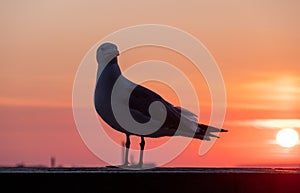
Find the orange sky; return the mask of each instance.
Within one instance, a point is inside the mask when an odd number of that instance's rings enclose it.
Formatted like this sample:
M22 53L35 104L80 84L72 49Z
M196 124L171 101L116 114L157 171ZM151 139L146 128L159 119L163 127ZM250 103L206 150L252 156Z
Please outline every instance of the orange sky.
M278 129L258 128L248 124L237 124L237 121L280 119L299 119L300 97L300 54L300 25L299 21L300 1L249 0L211 1L189 1L175 2L170 0L160 1L153 0L148 2L135 0L129 2L123 1L27 1L5 0L0 2L0 92L0 165L13 165L21 163L28 165L49 165L50 156L56 156L58 164L69 166L100 166L104 164L89 151L82 141L76 129L72 114L72 89L76 71L83 57L92 46L105 36L119 29L134 25L152 23L170 25L188 32L201 41L216 59L224 78L227 95L227 113L224 127L228 128L231 132L222 135L209 153L202 157L198 156L198 141L194 140L182 155L167 165L174 166L220 166L253 165L258 166L268 164L274 165L299 164L300 154L299 145L287 150L273 143ZM177 66L186 65L184 58L177 60L166 50L146 47L129 51L120 56L120 65L123 70L137 62L146 59L161 59ZM199 102L204 123L208 120L210 111L207 107L210 103L207 87L202 78L190 74L190 78L201 83L197 91L200 95ZM161 85L147 84L172 102L177 103L176 95ZM155 139L148 139L149 146L156 144ZM122 139L123 135L112 132L118 139ZM186 68L187 73L193 70ZM295 127L299 133L299 128Z

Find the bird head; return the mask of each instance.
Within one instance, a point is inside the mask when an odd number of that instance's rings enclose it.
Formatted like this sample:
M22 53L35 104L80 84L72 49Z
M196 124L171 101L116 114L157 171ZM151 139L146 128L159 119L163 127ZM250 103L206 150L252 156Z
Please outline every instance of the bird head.
M101 65L105 66L106 65L113 59L119 55L119 52L117 46L114 44L108 42L106 43L101 44L97 50L97 54L96 56L98 64Z

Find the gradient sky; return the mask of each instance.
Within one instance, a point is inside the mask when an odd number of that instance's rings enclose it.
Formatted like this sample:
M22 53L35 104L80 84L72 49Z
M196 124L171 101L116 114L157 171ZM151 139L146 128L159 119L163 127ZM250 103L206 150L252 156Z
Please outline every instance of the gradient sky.
M249 165L253 166L276 165L300 165L300 145L288 149L279 146L274 140L279 128L274 125L262 124L271 119L281 120L288 119L287 127L292 127L300 132L298 120L300 113L300 25L299 21L300 1L295 0L281 1L277 0L183 1L177 2L169 0L161 1L156 0L148 1L76 1L0 0L0 6L0 92L0 165L49 165L51 156L56 157L57 164L68 166L101 166L106 164L100 160L86 147L76 129L72 113L72 93L73 83L78 66L89 49L103 37L117 30L134 25L153 23L173 26L188 32L201 41L216 59L224 79L227 93L227 113L224 127L231 131L223 135L205 156L198 156L199 141L194 140L180 156L168 164L168 166L209 166L224 167ZM177 66L185 60L176 60L166 51L147 47L129 51L120 56L121 69L125 69L136 62L147 59L162 59ZM205 108L200 113L205 123L209 118L209 109L205 107L210 105L208 88L204 83L196 92L201 93L199 102ZM176 103L177 99L173 92L160 85L149 83L147 86L159 92L171 102ZM148 139L149 148L164 139ZM117 139L123 140L123 135L113 132ZM198 80L196 76L190 74L190 79Z

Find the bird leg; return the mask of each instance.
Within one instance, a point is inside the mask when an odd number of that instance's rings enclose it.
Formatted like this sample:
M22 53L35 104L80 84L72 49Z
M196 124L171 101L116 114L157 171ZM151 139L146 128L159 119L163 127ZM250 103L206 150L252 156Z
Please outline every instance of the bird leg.
M140 157L138 166L141 167L142 167L143 163L143 155L145 143L144 137L142 136L141 135L140 149Z
M128 166L129 162L128 161L128 156L130 145L130 135L126 134L126 142L125 146L126 144L125 153L124 164L122 165L127 166Z

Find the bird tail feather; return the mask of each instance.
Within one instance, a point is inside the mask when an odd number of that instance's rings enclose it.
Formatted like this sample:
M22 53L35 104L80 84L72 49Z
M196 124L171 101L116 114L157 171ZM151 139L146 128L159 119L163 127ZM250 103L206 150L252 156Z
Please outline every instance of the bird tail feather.
M222 129L206 125L202 124L198 124L197 132L195 134L194 138L202 139L203 140L207 140L208 137L209 141L211 137L215 138L219 138L219 136L213 133L218 132L216 133L223 132L228 132L228 130L224 129Z

